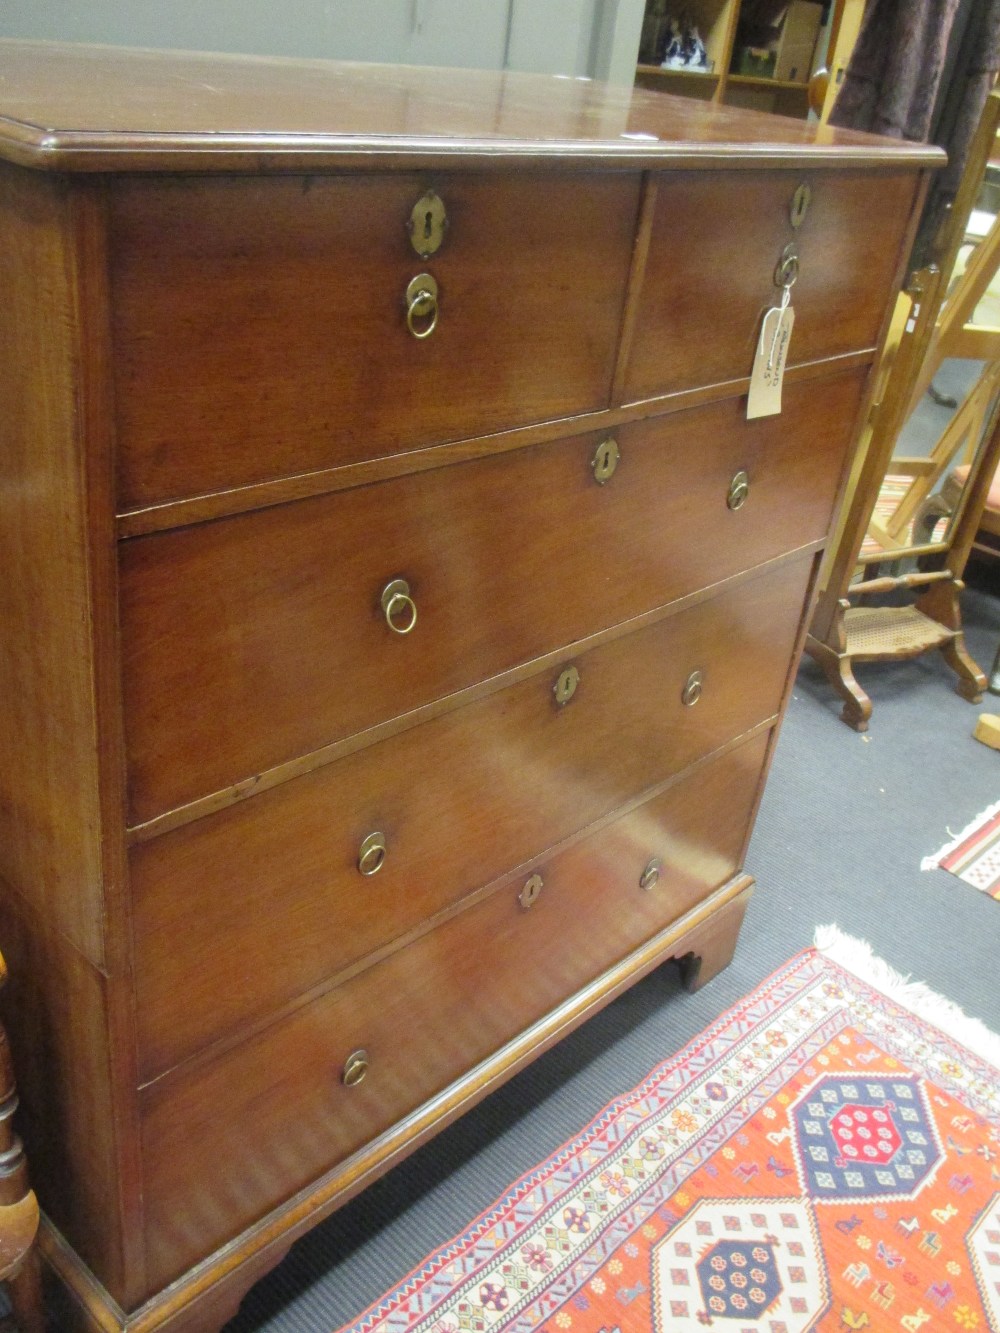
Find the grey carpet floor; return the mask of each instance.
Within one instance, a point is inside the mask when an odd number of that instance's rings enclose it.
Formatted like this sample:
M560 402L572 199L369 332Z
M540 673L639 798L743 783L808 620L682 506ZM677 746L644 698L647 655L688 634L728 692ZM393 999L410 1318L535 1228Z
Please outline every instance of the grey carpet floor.
M863 738L838 721L839 706L814 665L803 663L781 736L747 862L758 883L735 960L715 981L694 996L680 991L670 968L653 974L300 1242L281 1266L253 1289L226 1333L328 1333L354 1318L438 1245L449 1239L504 1192L504 1187L583 1127L610 1099L627 1090L811 940L817 923L832 922L865 939L890 963L924 981L1000 1032L1000 988L997 981L1000 905L942 870L921 873L919 863L1000 795L1000 755L971 738L978 712L1000 710L1000 700L988 695L978 709L955 695L949 670L937 654L906 663L862 665L858 674L876 706L869 733ZM987 585L965 593L966 641L987 674L1000 639L1000 602Z

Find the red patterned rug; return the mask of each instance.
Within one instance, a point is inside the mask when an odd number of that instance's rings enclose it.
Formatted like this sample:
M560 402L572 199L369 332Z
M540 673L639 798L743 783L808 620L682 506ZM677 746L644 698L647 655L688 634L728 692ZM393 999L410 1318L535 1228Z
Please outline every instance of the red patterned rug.
M1000 900L1000 802L996 802L975 819L960 833L932 856L923 859L921 869L942 868L995 899Z
M1000 1040L947 1002L895 975L862 944L827 928L817 948L796 957L634 1090L611 1103L579 1136L512 1186L500 1201L350 1326L350 1333L581 1333L802 1333L806 1330L1000 1331Z

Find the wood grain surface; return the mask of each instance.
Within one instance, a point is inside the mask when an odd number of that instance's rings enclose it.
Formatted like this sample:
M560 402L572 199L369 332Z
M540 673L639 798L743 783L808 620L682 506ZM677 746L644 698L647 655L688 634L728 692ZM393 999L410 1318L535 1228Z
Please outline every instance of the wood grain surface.
M503 71L467 71L159 51L6 40L0 43L0 155L41 168L82 171L299 170L316 166L443 165L458 158L476 165L594 161L626 165L695 161L707 168L729 162L752 169L767 160L795 164L811 157L826 162L895 160L939 166L946 160L939 149L837 129L599 84Z
M0 170L0 364L0 463L3 480L0 497L0 695L0 876L43 915L57 923L85 954L99 963L104 957L101 822L95 682L95 652L90 633L94 610L89 564L91 551L76 368L80 363L82 334L72 210L66 190L55 182L3 166Z
M814 569L829 528L904 232L939 150L570 80L0 41L0 945L12 967L4 1002L44 1223L43 1247L92 1333L215 1333L249 1283L308 1228L655 966L683 954L688 982L703 982L729 960L752 881L739 870L802 636ZM782 246L794 239L800 254L792 360L781 416L746 422L746 373ZM417 197L433 187L450 219L441 249L424 261L404 227ZM426 341L406 331L405 287L424 270L439 284L439 325ZM407 579L418 617L411 635L394 633L379 599L394 578ZM387 863L373 879L355 869L362 837L385 833ZM599 486L594 451L612 433L621 451L617 471ZM372 1069L357 1089L339 1082L346 1056L364 1046ZM808 215L794 237L787 204L803 179L814 189ZM582 673L575 698L559 709L552 680L570 662ZM677 701L692 670L704 672L702 698L691 708ZM534 869L545 883L529 909L517 897ZM744 470L750 496L733 510L726 492ZM666 865L655 889L638 887L652 857Z
M206 180L162 178L119 182L110 198L120 502L123 507L233 487L607 407L638 203L639 175L482 176L443 173L431 182L416 176ZM430 184L444 202L449 220L442 247L428 260L416 255L405 225ZM420 341L407 329L405 292L412 278L430 272L439 287L439 320L432 335Z
M800 269L790 295L796 317L787 360L790 366L876 345L918 183L910 172L821 172L804 169L798 173L675 173L659 177L643 286L633 324L631 353L621 390L621 401L630 401L750 374L764 310L781 301L774 274L786 245L795 245ZM790 205L799 184L808 184L813 194L804 220L797 230L790 223Z
M149 1258L153 1280L164 1284L205 1252L410 1111L622 957L732 875L754 796L766 738L760 737L594 836L537 867L546 884L532 908L519 906L520 881L500 889L493 896L203 1070L148 1089L143 1131ZM339 1078L346 1058L361 1047L371 1056L371 1070L359 1087L345 1088ZM654 890L640 889L639 878L651 857L660 857L666 868Z
M850 436L863 377L852 373L788 390L783 415L745 423L740 399L633 425L617 433L623 460L607 485L596 485L590 463L600 436L577 439L124 543L121 566L124 689L133 823L206 794L503 670L824 535ZM381 589L395 577L407 578L419 613L415 630L404 637L389 630L379 603ZM742 468L751 478L750 500L738 512L726 507L729 480Z
M554 700L552 670L248 801L132 849L140 1058L143 1077L151 1078L211 1040L272 1012L294 997L414 930L471 891L602 817L778 711L811 560L807 557L651 627L571 659L581 675L577 691L563 707ZM375 829L385 834L387 857L378 873L366 878L357 869L359 845ZM703 697L692 707L681 703L685 681L696 668L706 676Z
M111 1012L129 1002L119 983L104 976L61 936L53 921L42 920L5 887L0 896L0 931L10 979L0 1005L17 1071L20 1113L17 1125L29 1155L33 1184L48 1218L74 1240L78 1252L106 1288L125 1306L142 1297L141 1233L128 1241L123 1234L124 1218L139 1218L128 1195L140 1191L132 1149L137 1141L135 1125L128 1134L128 1113L135 1115L135 1087L128 1088L116 1069L120 1056L115 1047L121 1036L112 1023Z

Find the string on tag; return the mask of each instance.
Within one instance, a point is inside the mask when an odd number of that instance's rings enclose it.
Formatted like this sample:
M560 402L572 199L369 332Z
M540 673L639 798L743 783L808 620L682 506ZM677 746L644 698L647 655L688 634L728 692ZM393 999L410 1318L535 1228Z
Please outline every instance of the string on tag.
M768 356L767 367L769 372L773 370L775 353L778 345L779 336L782 325L782 316L790 304L793 279L783 287L781 301L779 307L773 308L767 314L777 316L774 322L774 331Z
M781 413L781 391L790 340L795 318L795 310L791 303L791 290L798 276L798 258L788 247L783 255L775 276L775 285L781 288L780 302L765 311L751 373L747 402L747 419Z

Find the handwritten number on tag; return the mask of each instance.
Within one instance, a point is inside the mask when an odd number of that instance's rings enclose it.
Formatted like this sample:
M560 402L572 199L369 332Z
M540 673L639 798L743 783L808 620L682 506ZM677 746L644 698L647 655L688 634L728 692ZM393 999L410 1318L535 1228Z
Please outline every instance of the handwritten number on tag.
M791 283L783 288L780 305L768 309L764 315L751 375L747 406L747 418L751 419L781 413L781 390L795 315L791 302Z

